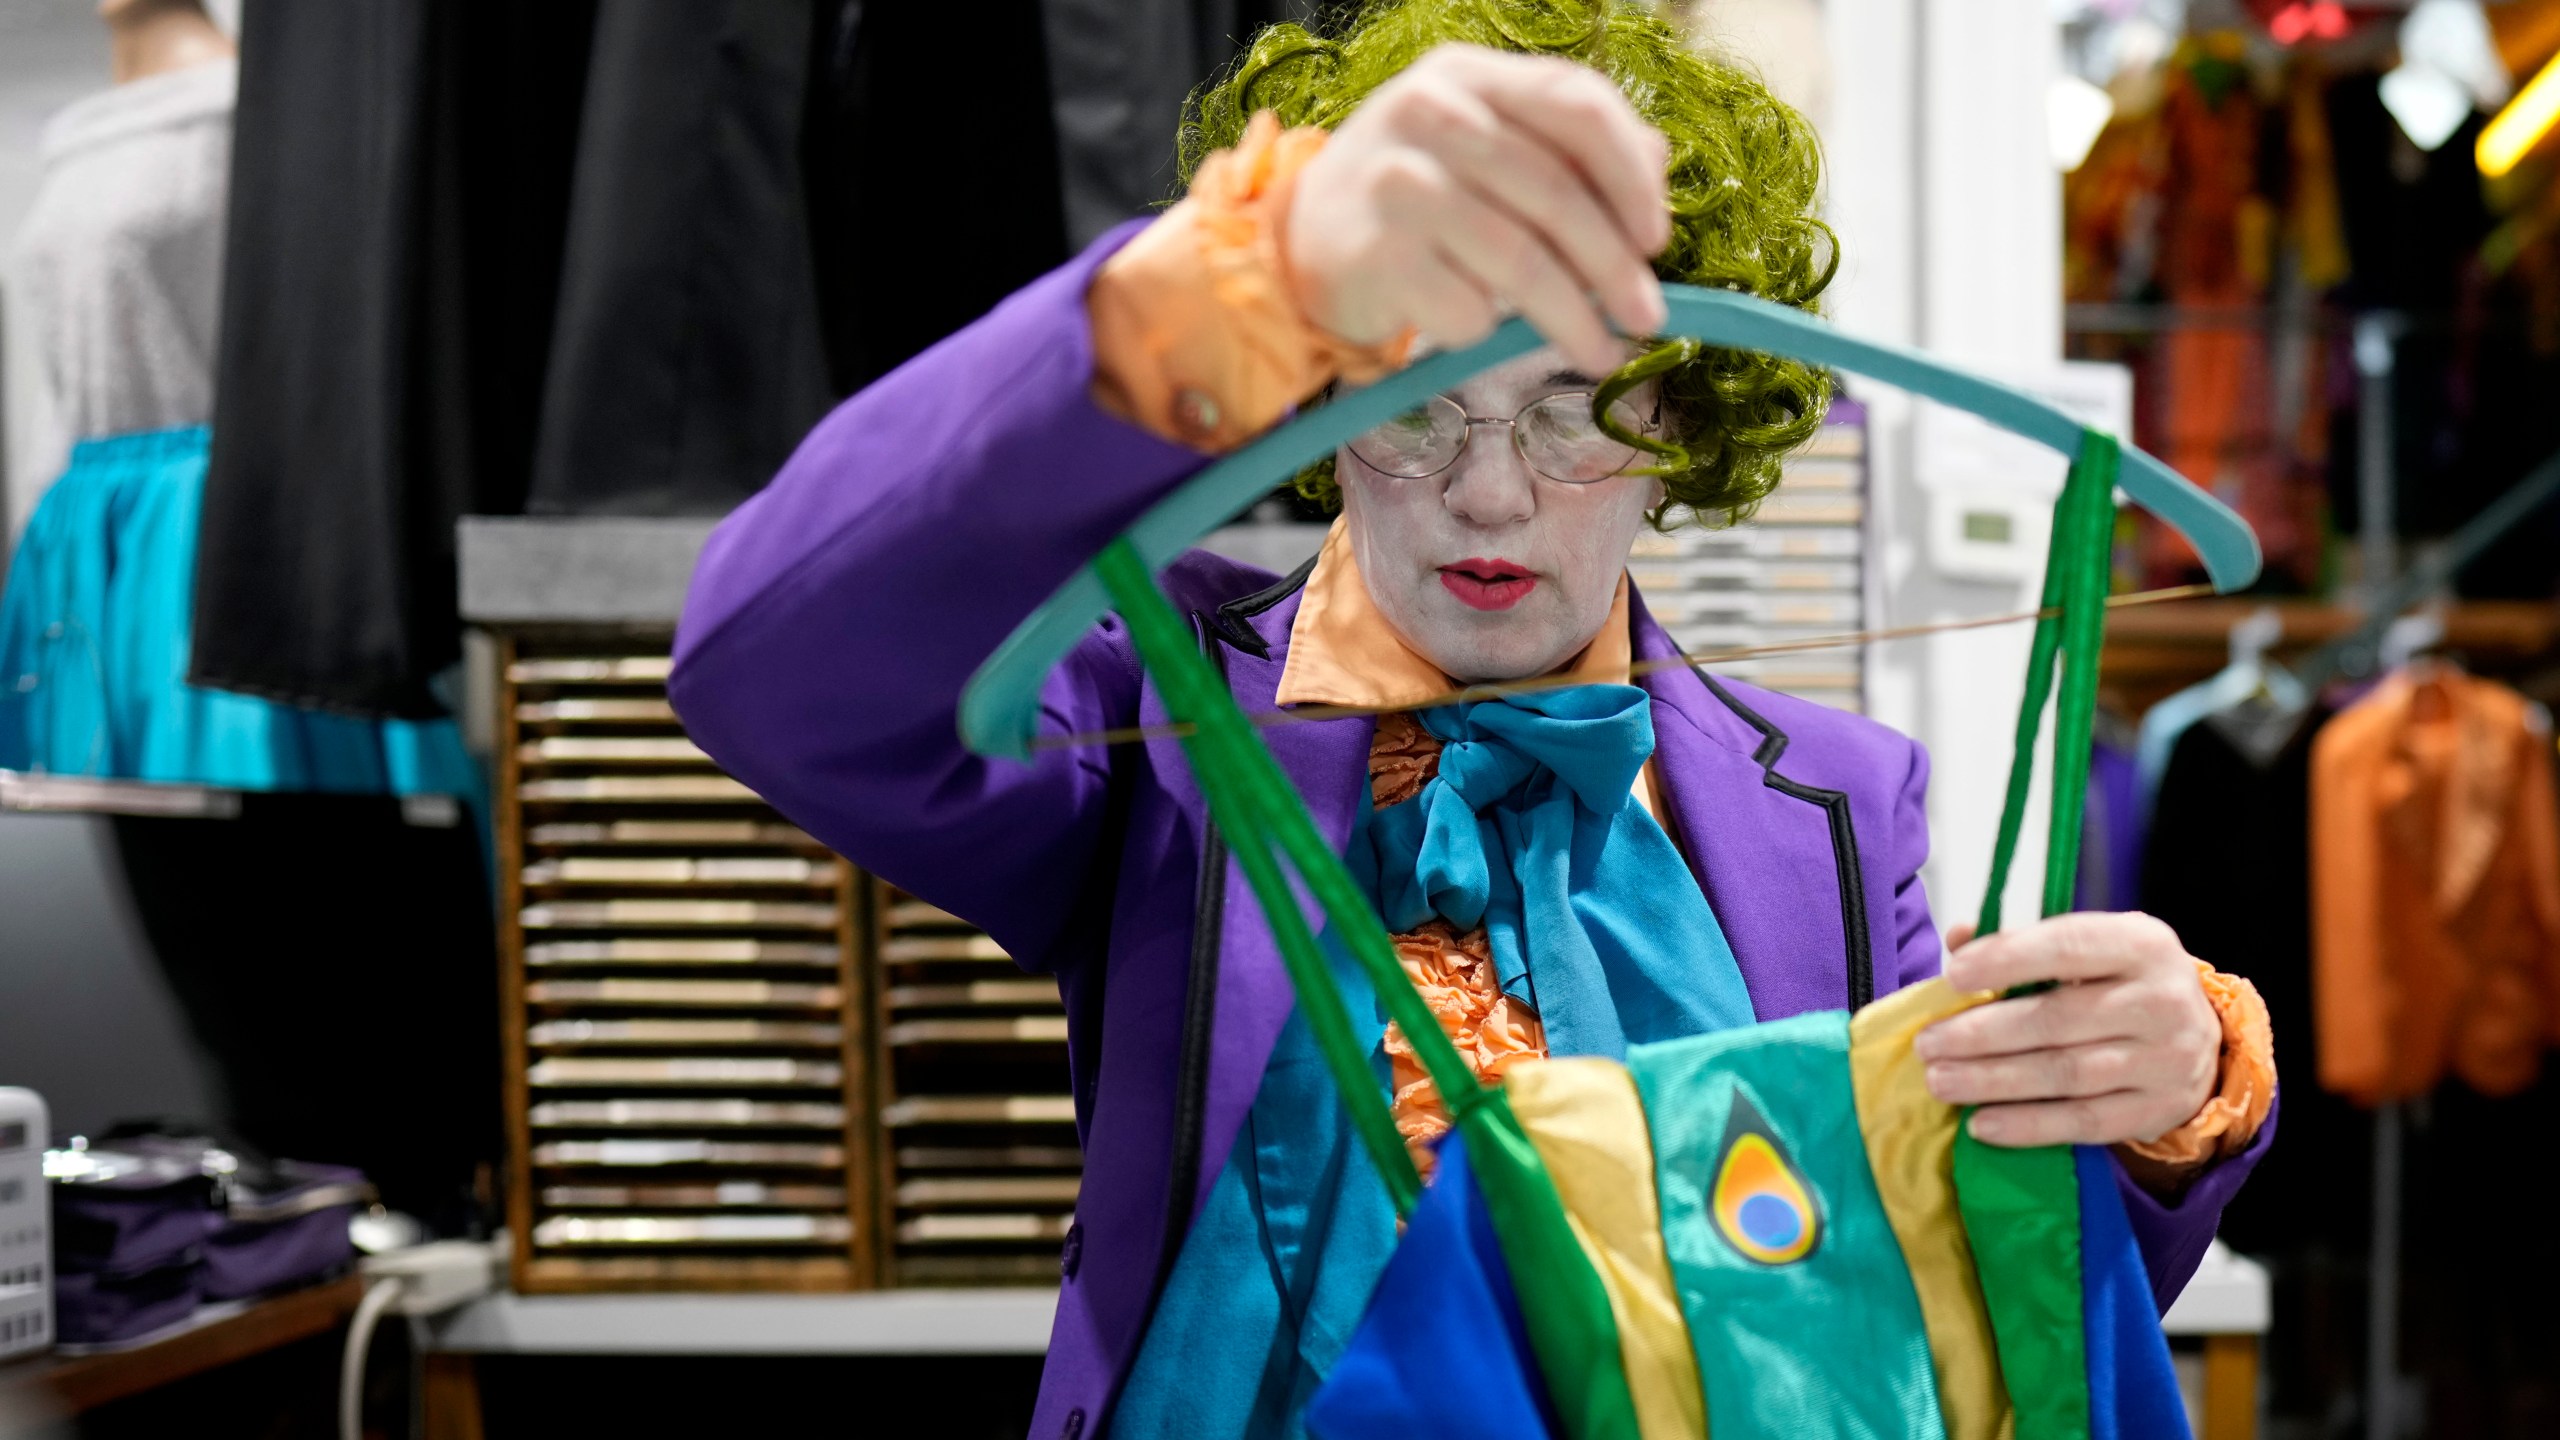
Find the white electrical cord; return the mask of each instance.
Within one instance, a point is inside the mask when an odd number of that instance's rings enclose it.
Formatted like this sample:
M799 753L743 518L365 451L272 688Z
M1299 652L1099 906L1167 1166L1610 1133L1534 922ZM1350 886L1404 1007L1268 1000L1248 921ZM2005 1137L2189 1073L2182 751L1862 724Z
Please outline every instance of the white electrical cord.
M376 1280L367 1290L351 1318L341 1368L341 1391L339 1399L339 1428L341 1440L363 1440L361 1420L364 1375L369 1348L381 1316L398 1299L406 1281L396 1276Z

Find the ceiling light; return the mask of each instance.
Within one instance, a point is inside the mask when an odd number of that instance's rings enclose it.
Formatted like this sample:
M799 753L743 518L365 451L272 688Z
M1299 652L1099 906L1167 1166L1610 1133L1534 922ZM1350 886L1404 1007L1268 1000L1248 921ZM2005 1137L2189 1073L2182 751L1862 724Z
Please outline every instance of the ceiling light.
M2452 136L2475 109L2470 91L2459 81L2430 65L2404 64L2385 75L2380 83L2380 100L2412 143L2423 151L2432 152Z
M2509 99L2513 88L2479 0L2419 0L2402 22L2397 37L2402 63L2429 66L2462 84L2479 108L2494 109Z
M2268 23L2269 34L2281 45L2291 46L2308 39L2333 40L2343 38L2351 28L2342 6L2334 0L2295 0L2278 11Z
M2053 80L2048 97L2049 144L2054 165L2065 174L2079 169L2114 113L2114 102L2107 90L2081 77L2066 74Z

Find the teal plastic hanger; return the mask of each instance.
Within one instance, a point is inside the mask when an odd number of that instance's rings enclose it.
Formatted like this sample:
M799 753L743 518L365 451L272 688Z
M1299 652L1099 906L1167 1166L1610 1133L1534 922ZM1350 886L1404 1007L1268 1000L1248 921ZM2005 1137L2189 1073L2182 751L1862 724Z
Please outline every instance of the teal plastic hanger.
M1153 573L1304 467L1374 426L1543 343L1531 326L1515 318L1473 348L1430 356L1394 376L1312 410L1208 467L1136 520L1125 537ZM1666 284L1668 316L1660 335L1693 338L1714 346L1762 351L1869 377L1969 413L2069 457L2079 454L2084 424L2040 399L1902 347L1852 337L1801 311L1738 293ZM1039 691L1047 675L1112 606L1099 576L1087 565L1026 619L975 673L962 697L958 723L964 743L981 754L1028 759L1037 724ZM2194 545L2217 591L2245 589L2260 573L2261 553L2254 533L2238 515L2145 452L2125 447L2117 483L2132 501L2160 518Z

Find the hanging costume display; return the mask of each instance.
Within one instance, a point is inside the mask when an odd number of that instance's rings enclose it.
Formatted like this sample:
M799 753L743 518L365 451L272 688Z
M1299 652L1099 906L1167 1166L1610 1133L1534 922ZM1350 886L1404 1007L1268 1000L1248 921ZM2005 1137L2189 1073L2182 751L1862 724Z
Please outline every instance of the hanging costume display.
M2488 1095L2516 1094L2534 1081L2545 1049L2560 1041L2560 799L2553 787L2553 742L2547 718L2516 692L2435 663L2400 672L2327 724L2312 750L2310 841L2319 1074L2322 1085L2365 1105L2424 1096L2449 1075Z
M1021 964L1060 976L1086 1170L1033 1434L1294 1433L1358 1364L1354 1338L1398 1301L1379 1275L1425 1248L1472 1297L1448 1319L1537 1358L1516 1386L1496 1372L1442 1399L1511 1417L1469 1433L1537 1433L1634 1435L1639 1414L1702 1413L1667 1361L1687 1357L1697 1395L1717 1393L1686 1295L1660 1273L1702 1274L1701 1223L1783 1256L1787 1164L1807 1196L1855 1192L1863 1117L1841 1013L1928 979L1942 953L1920 886L1925 756L1870 722L1689 669L1631 586L1593 654L1624 641L1625 680L1378 722L1358 715L1257 729L1242 717L1298 700L1310 669L1375 679L1376 648L1324 616L1360 579L1339 560L1282 580L1180 546L1336 443L1534 343L1522 327L1343 396L1203 473L1203 454L1240 446L1329 378L1382 375L1403 357L1334 342L1297 317L1270 259L1276 200L1322 136L1282 124L1337 121L1361 93L1345 71L1394 73L1400 58L1338 60L1260 76L1250 130L1235 87L1203 98L1202 165L1183 204L1147 228L1127 227L839 408L708 544L688 602L670 693L692 735L728 769L856 862L986 928ZM1809 134L1752 82L1689 57L1636 10L1542 6L1559 50L1623 38L1658 75L1673 137L1673 194L1707 193L1756 241L1751 287L1808 305L1827 274L1828 234L1803 214L1815 190ZM1830 1074L1828 1090L1753 1103L1761 1133L1655 1137L1689 1172L1701 1150L1742 1155L1740 1188L1657 1186L1650 1225L1622 1125L1559 1166L1483 1074L1573 1046L1631 1065L1621 1117L1649 1085L1716 1087L1723 1070L1655 1071L1650 1041L1727 1047L1754 1087ZM1672 488L1712 514L1748 507L1819 418L1826 380L1794 354L1852 366L1875 356L1759 302L1675 287L1675 316L1768 337L1715 355L1723 391L1674 347L1663 395L1707 414L1746 367L1760 408L1694 454L1667 446ZM2120 1207L2130 1245L2089 1249L2141 1266L2137 1301L2175 1294L2268 1136L2265 1070L2226 1064L2226 1112L2200 1117L2174 1205L2101 1156L2088 1174ZM1920 1302L1874 1321L1905 1361L1871 1414L1926 1415L1941 1356L1985 1396L1986 1350L1942 1344ZM2127 455L2126 487L2176 511L2225 578L2255 569L2247 533L2145 456ZM1922 1244L1877 1199L1838 1245L1886 1274ZM2091 667L2104 565L2074 569L2075 640L2039 639L2045 685L2057 647ZM2081 1162L2029 1151L2049 1182L2031 1209L2077 1232ZM1663 266L1667 279L1723 279L1731 240L1683 232ZM1606 834L1598 864L1678 862L1553 891L1538 875ZM1002 529L1006 564L963 563L950 516ZM1406 1143L1442 1123L1417 1081L1456 1127L1427 1192ZM2076 485L2071 533L2104 544L2103 477ZM1419 1217L1399 1245L1393 1218L1416 1201L1482 1209L1455 1232ZM1031 715L1051 739L1150 727L1121 743L1026 750ZM2006 421L2067 447L2079 426L2038 409ZM1991 1321L2051 1332L2053 1291ZM1307 46L1287 28L1259 43L1246 71ZM2061 729L2086 737L2088 692L2072 687ZM1459 28L1496 7L1416 7ZM1723 124L1763 127L1739 154L1718 139ZM1677 948L1620 927L1680 927ZM1896 379L1942 373L1905 356ZM955 708L975 664L1003 651Z
M11 299L28 313L40 347L47 407L68 442L67 463L29 515L0 594L0 769L268 789L475 794L481 788L451 720L386 725L195 687L186 678L214 381L235 65L226 59L131 81L70 107L47 126L46 174L11 259Z
M2323 340L2309 323L2252 321L2244 313L2264 306L2282 315L2307 314L2322 293L2347 278L2318 58L2309 46L2269 54L2232 29L2190 34L2163 60L2128 68L2123 101L2084 161L2063 178L2065 300L2081 306L2137 308L2075 324L2073 355L2126 362L2139 374L2137 432L2188 478L2231 500L2262 538L2270 572L2293 588L2315 584L2320 566L2328 416L2322 397ZM2192 575L2193 557L2173 535L2139 522L2129 528L2128 560L2150 584ZM2165 303L2186 318L2156 327L2140 311Z
M389 716L440 713L432 681L459 658L452 532L461 515L719 515L758 490L827 407L991 308L1110 225L1145 214L1175 187L1172 138L1184 96L1286 0L1005 0L973 10L969 86L949 84L947 28L929 7L823 0L771 5L629 2L481 8L440 0L360 0L314 8L246 0L241 158L233 191L223 387L208 488L193 677L219 687ZM929 224L915 200L948 187L952 155L1005 155L1004 224Z
M48 120L38 146L45 174L10 249L6 276L11 310L32 340L38 377L32 414L12 416L7 538L15 539L80 439L201 424L212 413L212 360L220 309L222 231L237 65L217 61L133 80L79 100Z

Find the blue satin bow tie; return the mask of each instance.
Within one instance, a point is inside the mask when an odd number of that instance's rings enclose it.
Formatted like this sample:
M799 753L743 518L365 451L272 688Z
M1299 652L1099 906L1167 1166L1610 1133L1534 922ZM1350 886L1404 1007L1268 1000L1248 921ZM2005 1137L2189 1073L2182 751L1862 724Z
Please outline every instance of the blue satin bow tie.
M1654 745L1649 695L1633 685L1586 685L1422 711L1420 722L1444 743L1435 777L1415 797L1372 816L1351 856L1391 932L1408 932L1436 916L1463 930L1484 927L1503 989L1539 1011L1552 1053L1621 1057L1628 1045L1751 1023L1754 1017L1738 967L1719 924L1676 846L1631 790Z

